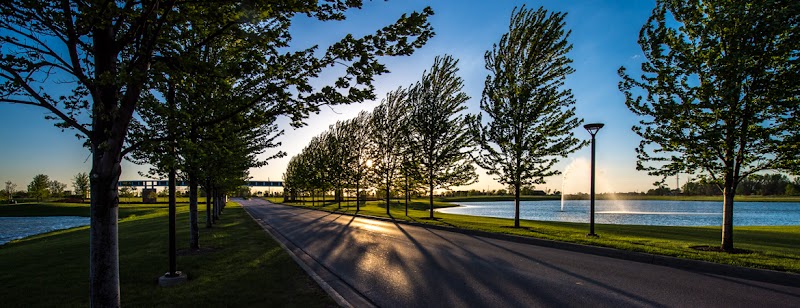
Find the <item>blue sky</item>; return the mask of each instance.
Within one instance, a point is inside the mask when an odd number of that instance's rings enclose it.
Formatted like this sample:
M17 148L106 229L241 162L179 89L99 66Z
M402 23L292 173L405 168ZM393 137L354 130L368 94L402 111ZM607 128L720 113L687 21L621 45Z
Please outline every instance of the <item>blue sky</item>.
M566 25L572 32L569 40L574 46L570 54L576 72L568 77L566 86L572 89L576 99L577 116L588 122L601 122L607 124L597 135L597 192L647 191L657 179L635 170L636 157L634 150L640 139L630 129L639 120L624 106L624 98L617 88L619 78L615 71L624 65L633 73L638 71L642 54L637 42L639 30L650 14L655 1L398 1L367 1L363 9L350 11L347 21L322 23L302 17L296 19L292 28L294 48L305 48L317 44L323 49L348 33L365 35L396 20L401 14L431 6L436 13L430 20L437 35L411 57L384 59L392 73L376 78L378 100L358 104L325 108L307 120L308 126L298 129L290 128L284 118L278 124L286 130L281 149L289 154L286 158L272 161L266 167L250 170L254 180L279 180L290 157L299 153L309 140L337 121L350 118L362 110L371 110L389 90L416 82L437 55L450 54L459 60L460 74L465 84L464 90L471 98L467 103L469 113L477 113L484 81L488 73L484 66L484 54L507 31L510 15L515 6L525 5L532 10L542 6L551 11L567 12ZM45 109L27 106L0 104L0 180L14 182L23 190L35 175L41 173L68 184L76 173L90 171L89 151L69 132L62 132L45 119ZM588 162L590 153L588 146L574 153L554 167L566 173L567 181L562 181L564 176L550 177L540 189L563 190L567 192L588 191ZM137 172L147 168L124 162L121 180L141 179ZM495 189L502 187L480 170L479 182L468 188ZM589 139L589 134L581 127L575 130L576 137ZM666 183L674 188L675 178ZM320 84L327 82L324 78L316 82Z

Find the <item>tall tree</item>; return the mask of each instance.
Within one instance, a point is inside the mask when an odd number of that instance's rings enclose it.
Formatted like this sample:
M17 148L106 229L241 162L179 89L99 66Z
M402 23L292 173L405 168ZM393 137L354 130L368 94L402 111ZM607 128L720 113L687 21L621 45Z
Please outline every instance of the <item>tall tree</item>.
M411 157L421 183L425 184L429 194L430 218L434 218L433 203L434 189L445 189L455 185L467 185L477 180L477 174L470 158L473 142L469 129L468 117L462 113L466 109L465 102L470 98L463 91L463 80L458 75L457 60L448 54L443 57L436 57L430 71L423 72L422 79L411 88L409 98L408 143L408 151L415 153Z
M202 166L213 166L208 160L214 144L223 143L243 137L250 138L252 147L246 148L257 153L262 153L264 149L278 146L272 141L281 134L274 122L275 116L261 110L241 109L250 103L250 98L243 95L235 95L239 91L230 85L238 80L233 73L222 76L201 67L210 64L186 55L179 63L196 61L201 63L184 64L200 76L186 77L192 75L182 71L173 72L170 78L159 83L154 89L163 93L167 102L163 102L150 93L141 101L140 123L134 122L128 142L141 145L127 158L140 164L149 163L157 167L150 172L152 177L163 178L173 164L180 171L189 185L189 248L194 250L199 249L198 189L203 172ZM232 71L230 57L225 57L225 61L212 61L218 65L216 71ZM234 156L249 157L247 153L236 152L230 147L227 155ZM240 57L237 65L253 60ZM266 159L280 157L284 154L280 152ZM242 110L238 113L233 113L238 109Z
M370 155L370 141L371 131L370 120L372 116L369 112L362 111L354 118L348 121L348 129L349 133L348 146L350 154L349 164L347 168L350 180L354 182L356 190L356 211L360 211L360 202L361 190L368 186L367 182L370 171L373 165Z
M48 188L50 192L51 196L58 197L64 196L63 195L63 194L67 186L66 184L59 182L56 180L51 180L48 184Z
M273 100L282 103L281 111L291 115L294 123L299 124L308 113L318 111L320 105L357 102L374 97L373 76L388 72L377 56L409 55L434 35L426 18L433 13L428 7L421 13L405 14L396 22L371 35L358 38L348 35L321 54L315 47L293 52L285 52L291 41L290 24L296 14L305 15L322 21L343 20L348 9L361 7L363 1L315 1L280 3L258 0L235 3L228 1L185 2L170 0L121 1L108 2L12 0L0 2L0 41L4 45L0 52L0 102L37 106L46 109L59 127L76 129L92 152L90 230L90 305L107 307L120 306L118 242L118 182L129 126L150 80L165 75L155 63L160 55L169 55L176 34L195 30L192 25L202 23L217 29L191 48L201 49L221 33L244 28L254 30L242 40L259 39L271 42L274 48L264 64L273 68L273 74L251 79L266 100ZM333 85L314 89L309 82L340 62L348 66ZM63 86L52 87L54 81Z
M302 178L300 174L302 173L302 167L300 162L301 158L300 156L294 156L289 159L286 170L282 175L284 191L284 202L288 201L295 202L297 198L301 192L302 182Z
M575 138L572 130L583 122L575 117L575 101L570 89L563 88L566 77L574 71L569 65L573 61L566 56L573 46L566 41L571 32L565 30L564 19L567 13L549 13L543 8L533 11L524 7L512 11L509 30L493 48L485 53L486 67L491 73L486 79L480 107L489 119L488 123L483 124L481 113L472 123L473 131L481 149L475 161L499 182L514 188L515 200L515 226L519 227L520 188L524 185L543 184L545 177L561 174L558 170L552 170L552 166L559 160L586 144Z
M371 142L370 155L372 159L375 177L385 187L386 214L390 215L390 206L391 186L398 173L402 160L403 144L404 140L403 136L407 133L408 105L407 99L408 93L406 89L399 88L388 93L386 97L373 111L370 119L371 133L369 137Z
M29 196L35 198L39 201L50 196L49 185L50 185L50 181L48 176L43 174L39 174L34 177L32 181L28 186L28 190Z
M90 188L90 180L88 174L84 172L75 175L72 182L74 190L75 190L75 194L80 195L82 200L89 194Z
M347 128L346 123L338 120L335 124L330 126L328 138L326 138L326 147L329 157L330 164L327 170L331 173L334 183L334 187L337 205L340 209L344 193L344 186L348 177L348 172L347 167L352 157L350 150L347 148L348 144Z
M408 216L408 205L410 201L410 195L411 191L416 189L419 185L418 181L414 176L418 170L414 160L414 153L409 150L409 145L407 139L404 142L406 149L403 150L401 154L402 155L400 169L401 177L396 185L402 188L404 199L405 215ZM404 136L407 138L410 136Z
M792 161L797 162L800 106L800 29L799 25L800 7L796 1L701 1L659 0L649 19L640 32L639 43L646 59L642 66L643 74L638 78L629 77L624 67L619 69L621 91L625 94L628 108L643 118L633 129L642 139L637 151L637 168L657 176L668 177L680 172L704 174L718 184L724 196L721 250L733 250L733 209L735 192L738 184L749 175L762 170L790 167Z
M13 198L13 193L14 193L17 186L16 184L11 181L7 181L6 183L5 181L5 188L4 190L7 196L9 203Z
M316 191L319 189L324 200L324 192L329 186L328 166L329 166L324 139L327 139L327 131L319 135L312 138L312 139L303 151L307 158L307 179L311 194L312 202L312 206L316 205Z

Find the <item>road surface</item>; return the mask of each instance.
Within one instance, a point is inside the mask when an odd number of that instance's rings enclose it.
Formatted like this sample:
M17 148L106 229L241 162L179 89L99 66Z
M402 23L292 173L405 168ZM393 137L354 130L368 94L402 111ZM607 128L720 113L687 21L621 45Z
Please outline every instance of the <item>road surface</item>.
M382 307L536 307L547 306L570 307L604 306L613 307L800 307L800 288L751 281L556 249L350 216L272 204L260 199L238 200L256 220L306 254L306 262L315 263L311 267L341 279L340 283L330 285L356 306L370 304ZM361 301L351 299L362 296Z

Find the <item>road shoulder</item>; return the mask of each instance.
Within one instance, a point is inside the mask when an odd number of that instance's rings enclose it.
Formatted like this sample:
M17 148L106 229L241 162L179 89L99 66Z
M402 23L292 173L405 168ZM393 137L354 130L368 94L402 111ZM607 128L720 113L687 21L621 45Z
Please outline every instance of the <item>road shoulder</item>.
M283 248L295 261L335 301L342 307L376 307L371 301L315 259L284 236L265 221L254 214L251 207L258 205L242 204L242 206L252 219L262 227L266 233L279 243ZM285 206L268 202L270 201L262 200L267 204L277 206Z

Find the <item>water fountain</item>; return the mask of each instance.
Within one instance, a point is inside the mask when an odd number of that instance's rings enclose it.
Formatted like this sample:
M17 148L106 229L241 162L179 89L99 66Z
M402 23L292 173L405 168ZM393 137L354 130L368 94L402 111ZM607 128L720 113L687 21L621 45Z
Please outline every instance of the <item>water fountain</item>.
M568 199L568 195L576 195L589 190L589 177L591 165L587 158L580 157L573 158L563 171L561 195L561 200L560 211L563 212ZM615 202L618 200L613 193L608 193L615 191L611 182L606 175L606 168L597 168L596 181L597 191L602 192L604 203L612 203L617 207L616 212L626 212L627 210L623 202Z
M560 211L564 212L564 207L567 195L577 193L581 191L579 187L588 188L588 174L590 166L587 159L580 157L578 158L573 158L565 168L563 173L561 195L561 204ZM582 181L579 179L585 179ZM581 181L579 183L575 181Z

